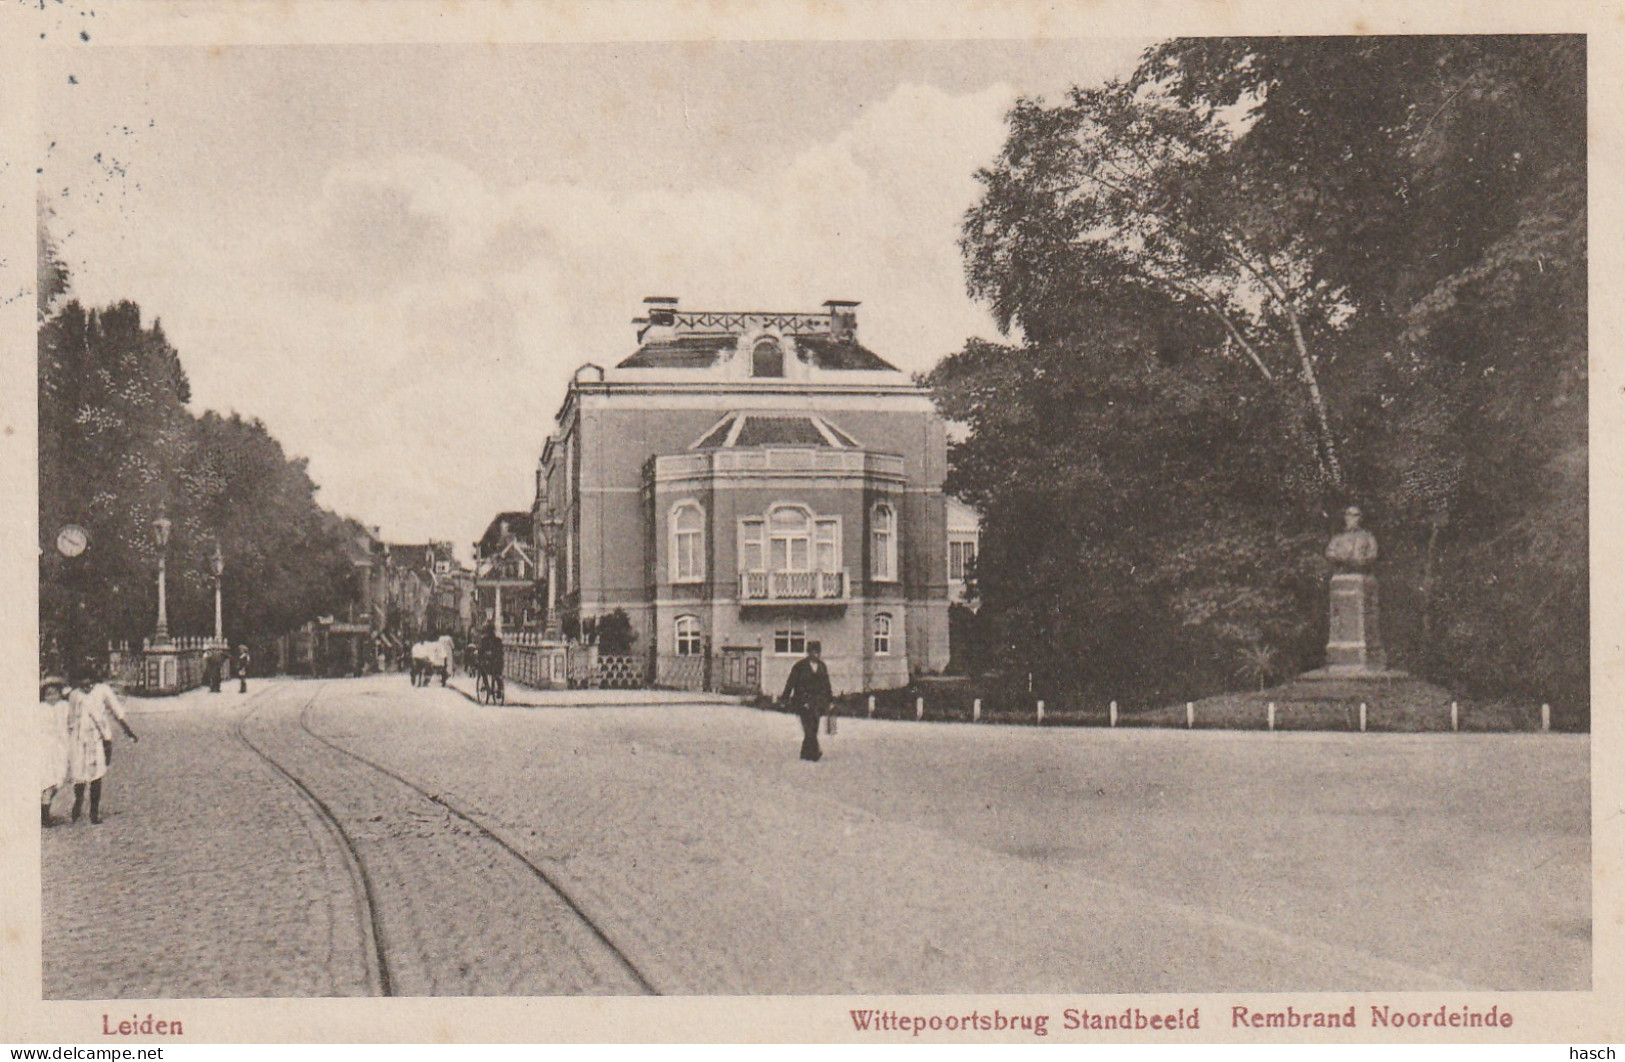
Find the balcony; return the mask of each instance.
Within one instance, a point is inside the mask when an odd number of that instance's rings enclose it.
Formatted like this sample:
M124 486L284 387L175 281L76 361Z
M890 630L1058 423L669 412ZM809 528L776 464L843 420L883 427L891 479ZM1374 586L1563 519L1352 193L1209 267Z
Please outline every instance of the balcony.
M848 593L848 581L845 571L749 571L739 573L740 599L742 605L771 604L845 604Z

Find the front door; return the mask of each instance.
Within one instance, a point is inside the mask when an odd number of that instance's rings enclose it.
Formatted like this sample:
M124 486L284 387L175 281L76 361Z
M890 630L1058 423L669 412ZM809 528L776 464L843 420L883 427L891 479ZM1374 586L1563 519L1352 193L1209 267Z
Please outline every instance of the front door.
M744 647L723 647L720 651L718 685L719 692L747 696L755 696L761 693L761 646Z

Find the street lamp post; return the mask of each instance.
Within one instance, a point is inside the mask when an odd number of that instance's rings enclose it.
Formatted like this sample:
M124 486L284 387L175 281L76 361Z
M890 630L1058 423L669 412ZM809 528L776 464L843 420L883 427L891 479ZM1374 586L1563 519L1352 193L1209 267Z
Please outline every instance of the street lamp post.
M557 619L557 574L556 541L562 520L549 516L542 521L541 526L546 563L547 596L545 628L549 635L557 636L562 633L562 628Z
M215 613L214 638L217 643L223 642L222 602L221 581L224 565L224 560L219 542L215 541L211 558L211 568L214 578L215 602Z
M158 610L157 625L154 638L154 645L166 645L169 640L166 589L166 563L167 549L172 523L161 509L159 517L153 521L155 540L159 551L158 564Z

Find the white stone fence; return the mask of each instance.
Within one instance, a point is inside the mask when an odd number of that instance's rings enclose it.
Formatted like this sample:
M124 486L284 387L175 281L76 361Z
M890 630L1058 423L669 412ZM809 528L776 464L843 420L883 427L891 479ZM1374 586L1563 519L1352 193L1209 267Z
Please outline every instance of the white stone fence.
M214 651L230 654L228 641L210 636L182 636L157 645L144 638L140 649L132 650L127 642L108 644L108 678L114 685L128 692L149 696L160 696L178 694L203 685L207 653Z
M1155 712L1155 717L1124 720L1117 701L1109 701L1104 711L1082 712L1071 710L1059 711L1037 698L1025 712L984 711L983 697L973 698L967 715L962 701L932 709L925 696L915 693L910 706L899 713L894 709L883 712L883 717L919 720L1030 723L1036 725L1104 725L1110 729L1125 725L1140 727L1196 729L1203 722L1195 702L1185 702L1182 719L1163 711ZM1223 712L1228 723L1211 717L1205 724L1206 728L1255 729L1261 725L1268 732L1288 727L1288 711L1274 701L1267 701L1254 713ZM1356 709L1351 701L1346 727L1304 725L1301 717L1295 729L1371 731L1372 712L1367 702L1359 702ZM1478 729L1489 732L1526 731L1537 728L1532 709L1511 714L1528 721L1521 724L1503 711L1490 726L1485 726L1481 715ZM1449 731L1460 732L1467 714L1458 700L1449 704ZM1552 728L1552 709L1549 702L1539 706L1538 731L1549 732ZM865 714L872 719L877 715L877 697L872 693L866 697ZM1441 726L1416 728L1420 731L1436 732Z
M597 645L549 638L537 632L517 632L503 635L504 657L504 679L540 689L559 688L640 688L648 684L647 663L641 655L603 653Z

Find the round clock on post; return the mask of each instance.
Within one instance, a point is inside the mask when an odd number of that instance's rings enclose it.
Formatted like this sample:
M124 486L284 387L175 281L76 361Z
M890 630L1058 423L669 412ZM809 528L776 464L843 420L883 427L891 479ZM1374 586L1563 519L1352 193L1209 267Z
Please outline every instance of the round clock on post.
M76 557L83 553L88 544L89 535L81 526L69 524L60 529L56 539L56 546L59 552L65 557Z
M67 624L67 659L57 663L64 670L76 670L83 667L81 637L81 613L83 606L81 562L66 564L65 577L69 596ZM75 524L67 524L60 529L56 538L56 548L63 557L71 561L84 553L89 543L89 533L82 527Z

